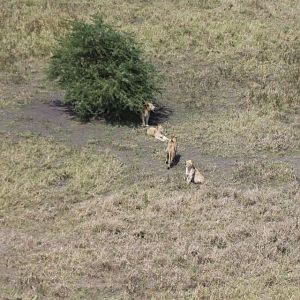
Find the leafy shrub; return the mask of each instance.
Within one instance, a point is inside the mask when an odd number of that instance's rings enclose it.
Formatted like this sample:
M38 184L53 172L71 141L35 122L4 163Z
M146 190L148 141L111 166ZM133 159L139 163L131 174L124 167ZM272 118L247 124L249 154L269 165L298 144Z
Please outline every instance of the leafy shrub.
M82 121L86 121L95 116L102 116L113 119L124 120L138 114L146 100L152 99L159 90L158 83L160 77L151 63L145 60L141 49L131 36L125 33L118 32L109 25L104 23L101 17L94 16L91 23L85 23L81 21L74 21L70 32L58 41L58 45L54 50L48 70L48 78L57 79L60 86L66 91L65 102L73 107L75 112Z

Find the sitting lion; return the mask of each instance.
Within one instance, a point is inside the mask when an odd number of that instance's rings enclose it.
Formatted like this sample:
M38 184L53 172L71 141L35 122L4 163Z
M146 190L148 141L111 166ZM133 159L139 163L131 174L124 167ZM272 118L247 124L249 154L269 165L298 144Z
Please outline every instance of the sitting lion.
M186 163L186 179L188 184L190 184L192 182L197 184L205 182L204 181L204 177L200 172L194 165L193 161L191 160L187 160Z
M150 115L150 112L155 110L155 106L151 103L150 102L146 102L143 107L142 114L141 112L142 124L144 126L149 126L148 123Z

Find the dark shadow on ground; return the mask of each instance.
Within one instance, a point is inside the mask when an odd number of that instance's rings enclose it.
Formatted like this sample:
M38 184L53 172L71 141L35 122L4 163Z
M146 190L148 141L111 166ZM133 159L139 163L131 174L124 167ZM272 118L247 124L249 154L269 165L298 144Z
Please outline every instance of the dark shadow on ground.
M124 126L132 127L132 126L136 127L141 124L140 117L133 113L127 112L120 114L118 118L114 117L113 115L108 113L98 116L92 116L88 117L88 115L86 120L82 120L77 116L73 106L63 102L62 100L53 100L49 103L50 107L51 107L55 108L64 113L70 116L73 121L77 121L84 124L93 121L98 121L105 120L108 124L119 126L119 125Z
M176 154L176 155L171 164L171 168L175 167L180 161L181 155L180 154ZM167 160L166 163L167 165Z
M54 107L59 109L61 111L75 118L76 118L75 112L73 107L72 106L67 104L60 100L53 100L49 103L50 107Z
M176 154L175 158L174 158L172 166L175 166L180 162L181 156L180 154Z
M135 127L140 126L141 122L140 116L136 114L128 112L125 112L118 117L120 118L115 118L108 114L102 116L96 117L90 119L85 121L81 121L83 123L87 123L93 120L104 120L108 123L112 125L118 125L131 127L133 126ZM156 108L155 111L151 112L149 120L149 125L157 125L163 123L167 121L169 117L173 112L171 108L166 106L160 106L155 103ZM80 121L77 117L73 106L65 103L61 100L53 100L48 104L52 107L58 108L61 112L65 113L70 116L75 120Z
M173 112L173 110L169 107L163 105L161 106L155 104L156 108L154 112L151 112L151 114L149 120L149 125L157 125L166 122L169 118L169 117Z

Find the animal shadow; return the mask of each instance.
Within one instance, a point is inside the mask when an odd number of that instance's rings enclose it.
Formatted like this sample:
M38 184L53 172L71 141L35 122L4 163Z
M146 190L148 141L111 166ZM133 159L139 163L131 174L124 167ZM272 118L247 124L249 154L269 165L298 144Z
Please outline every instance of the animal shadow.
M175 166L180 162L181 156L180 154L176 154L175 158L173 160L172 166Z
M171 114L173 113L172 109L166 106L160 106L156 104L155 103L156 108L151 114L149 120L149 124L152 125L157 125L166 122Z

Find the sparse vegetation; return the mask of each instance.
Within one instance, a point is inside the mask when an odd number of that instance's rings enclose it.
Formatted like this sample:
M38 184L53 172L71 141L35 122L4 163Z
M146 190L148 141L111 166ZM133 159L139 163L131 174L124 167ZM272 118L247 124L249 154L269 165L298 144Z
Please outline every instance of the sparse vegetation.
M237 168L235 171L234 177L233 179L247 184L249 187L253 184L258 185L270 184L277 185L295 180L295 175L292 169L286 164L277 162L271 164L266 161L261 161L255 160L247 163L243 162L237 164Z
M245 110L222 112L217 113L209 111L201 114L192 112L186 118L183 122L175 125L173 130L183 139L187 142L186 147L195 140L198 140L196 145L204 154L213 153L216 155L228 156L246 154L250 154L267 151L270 153L282 153L287 150L292 150L299 149L300 145L299 140L298 129L285 122L280 121L277 114L269 113L266 115L255 109Z
M299 147L299 4L292 0L244 0L113 1L9 0L0 3L0 225L0 298L17 299L262 299L293 299L299 297L299 250L300 178ZM167 172L164 162L165 149L161 142L148 139L143 128L110 125L101 121L82 124L73 120L59 107L53 105L65 95L43 78L51 56L51 49L58 46L57 39L70 31L73 20L91 24L93 14L104 15L104 22L118 30L132 34L143 47L146 58L166 77L160 102L172 108L174 113L164 125L166 136L177 135L181 158L177 166ZM187 186L184 180L184 162L192 158L206 178L206 184Z

